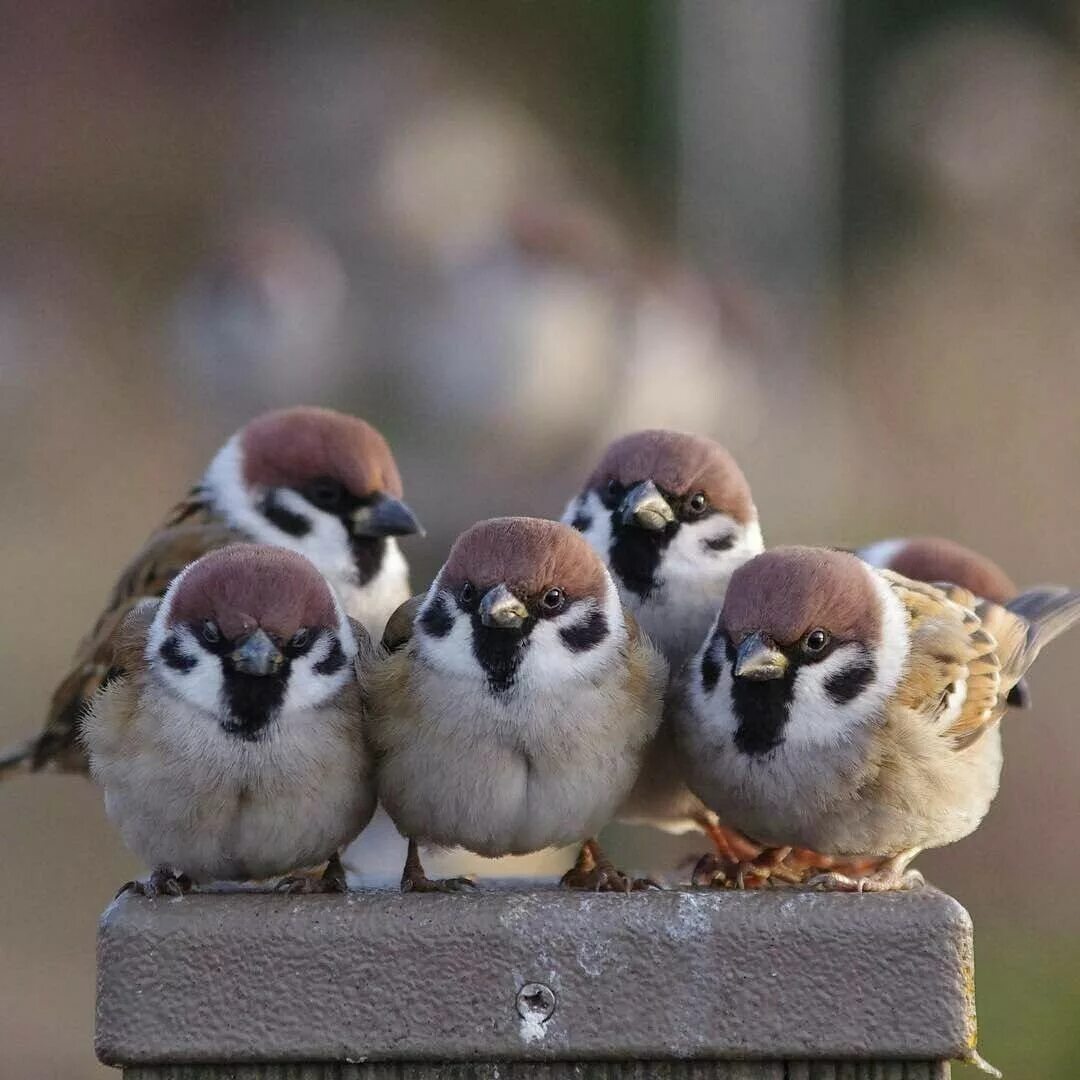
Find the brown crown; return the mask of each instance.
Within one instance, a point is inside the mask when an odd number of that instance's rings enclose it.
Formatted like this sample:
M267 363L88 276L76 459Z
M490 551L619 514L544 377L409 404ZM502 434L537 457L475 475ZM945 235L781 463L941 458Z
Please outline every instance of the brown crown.
M211 620L217 624L225 638L233 639L259 628L286 641L302 627L331 628L337 627L337 614L328 584L311 562L302 556L288 550L269 546L238 544L210 553L193 563L179 584L169 615L170 624Z
M854 555L831 550L805 547L775 548L748 561L732 574L720 620L728 636L737 642L750 633L762 631L780 645L792 645L811 629L822 628L838 639L873 644L880 639L879 599L871 577L872 571Z
M664 430L646 430L619 438L609 446L587 483L588 488L601 488L612 478L626 487L650 479L662 490L680 496L703 491L713 506L743 524L753 519L756 515L748 482L732 455L718 443L700 436Z
M538 595L552 587L561 588L571 600L590 596L602 601L605 594L606 579L602 562L582 535L568 526L554 521L522 517L504 517L480 522L461 534L452 547L438 580L443 586L455 591L467 580L482 591L496 584L504 583L521 598Z
M903 544L885 567L914 580L929 582L948 582L963 587L978 596L1003 605L1017 595L1018 589L1003 569L990 559L971 549L947 539L927 537L910 539Z
M363 420L327 409L302 406L266 413L249 422L241 432L244 479L251 486L295 486L320 477L331 477L342 483L354 496L362 497L381 491L399 499L402 494L401 478L387 442L377 430Z

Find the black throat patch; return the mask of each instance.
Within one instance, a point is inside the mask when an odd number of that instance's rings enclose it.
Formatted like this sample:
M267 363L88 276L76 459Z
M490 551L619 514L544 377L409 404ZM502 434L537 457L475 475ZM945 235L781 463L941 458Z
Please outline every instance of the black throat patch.
M623 585L642 599L647 599L658 583L658 571L664 552L680 528L678 521L671 523L662 531L653 532L634 525L623 524L619 510L614 510L611 515L611 531L612 539L609 554L610 567Z
M272 721L284 699L289 670L289 663L287 658L280 671L273 675L260 676L244 674L235 670L228 661L224 661L224 689L227 712L221 723L222 728L229 734L250 742L258 741Z
M513 686L519 667L530 644L530 633L536 621L534 617L528 618L519 629L507 629L485 626L478 613L474 612L471 617L472 625L472 646L474 655L485 671L491 690L496 693L505 692Z
M738 724L734 737L736 748L750 756L764 756L783 743L785 730L790 717L790 708L794 693L794 685L799 669L798 661L792 661L782 678L759 681L742 678L732 678L731 701ZM733 665L736 651L729 640L726 644L727 662Z
M350 548L355 568L356 567L358 584L362 586L366 584L376 576L381 568L385 554L387 543L386 538L379 538L357 537L350 534ZM348 531L349 525L346 520L345 526Z

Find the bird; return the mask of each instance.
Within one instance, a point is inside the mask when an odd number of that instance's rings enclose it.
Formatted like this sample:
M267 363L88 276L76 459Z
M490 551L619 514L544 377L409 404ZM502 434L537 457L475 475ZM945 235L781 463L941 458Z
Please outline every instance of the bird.
M633 785L646 750L660 723L667 664L621 606L617 589L599 557L579 533L559 522L512 516L478 522L457 538L430 589L395 612L384 635L382 660L373 665L366 682L370 703L369 733L377 761L380 801L408 844L402 891L445 891L465 887L467 879L433 881L423 872L419 844L460 847L482 856L518 855L585 841L575 867L562 879L566 886L618 892L656 884L618 872L596 842L596 833L609 822Z
M582 533L607 564L625 606L664 655L674 676L705 638L736 567L763 550L763 537L747 479L729 451L711 439L677 431L649 429L622 436L608 446L578 495L570 500L562 519ZM617 818L624 822L650 824L670 832L705 831L724 860L738 862L757 854L736 834L726 830L685 784L669 726L664 723L650 750L638 780Z
M363 625L349 619L328 583L308 559L292 551L265 545L241 544L214 551L193 562L172 581L163 598L143 600L129 612L114 634L110 680L94 696L80 728L93 779L103 788L107 814L130 849L152 870L148 879L125 887L146 895L181 894L196 885L219 881L256 881L287 874L277 885L294 892L342 891L346 885L338 854L368 823L376 806L375 774L365 738L360 666L374 651ZM326 863L321 878L296 872Z
M726 822L781 859L791 846L863 864L857 873L830 871L810 877L808 884L828 889L884 890L916 886L922 876L907 867L919 851L958 841L978 827L996 794L1002 763L1000 724L1009 691L1030 667L1042 648L1080 619L1080 593L1057 587L1034 588L1000 606L956 585L934 586L873 568L850 553L817 547L772 548L736 570L710 636L683 672L669 712L690 788Z
M289 549L309 557L337 591L346 611L377 639L391 613L411 595L407 564L395 538L423 532L418 519L402 499L402 482L389 445L380 433L364 420L328 409L300 406L263 413L234 434L215 455L201 481L177 504L121 574L98 621L79 646L71 670L55 690L42 733L0 754L0 778L27 771L86 772L86 756L78 737L79 717L109 671L110 640L129 612L145 598L160 598L178 573L202 554L240 542L259 542Z
M915 580L929 583L944 582L961 586L981 598L1003 605L1015 597L1020 591L1005 570L987 556L949 539L940 537L916 537L881 540L862 547L855 552L863 560L880 569L889 569ZM1022 679L1009 691L1008 705L1019 708L1029 708L1031 704L1030 693L1026 679Z

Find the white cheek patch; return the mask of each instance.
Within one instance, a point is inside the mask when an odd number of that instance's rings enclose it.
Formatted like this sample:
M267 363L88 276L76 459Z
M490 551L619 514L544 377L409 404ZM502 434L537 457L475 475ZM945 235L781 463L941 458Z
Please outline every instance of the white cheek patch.
M580 532L605 562L609 559L612 539L611 520L612 511L605 507L598 494L594 491L590 490L570 501L562 518L563 523L569 524Z
M355 657L355 648L350 656L347 644L337 639L345 656L345 663L329 674L318 672L318 666L329 658L336 642L334 636L324 632L308 653L294 659L291 663L286 691L281 710L283 716L294 710L306 710L317 708L356 677L353 665Z
M763 540L760 526L755 518L744 526L725 514L714 514L700 521L684 523L665 550L662 565L662 575L667 580L680 580L691 579L702 581L728 578L740 565L763 550ZM708 546L710 542L722 542L726 545L721 549Z
M220 711L223 699L224 681L220 660L201 646L187 627L175 626L170 629L166 627L164 618L160 618L166 609L164 603L149 637L145 656L156 676L178 697L205 712L215 714Z
M420 655L434 668L454 676L486 679L486 675L473 651L471 618L461 611L454 596L448 591L440 588L436 582L431 587L418 613L415 638Z
M733 735L738 725L730 705L733 675L725 653L726 637L716 634L719 615L710 628L702 647L689 659L683 678L683 685L692 707L707 729L717 734Z

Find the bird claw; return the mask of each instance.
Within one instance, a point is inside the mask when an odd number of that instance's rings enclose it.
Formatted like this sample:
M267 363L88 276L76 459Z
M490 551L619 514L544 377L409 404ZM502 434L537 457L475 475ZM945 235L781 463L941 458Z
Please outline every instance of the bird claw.
M625 894L652 889L663 891L663 886L651 878L633 878L610 866L597 866L587 869L575 866L561 877L560 884L566 888L597 892L617 892Z
M193 889L193 882L186 874L176 874L171 870L159 868L153 871L145 881L135 879L124 884L117 892L116 898L128 893L154 899L164 896L181 897Z
M295 895L340 894L347 892L345 881L336 877L296 875L283 878L275 885L275 891Z
M889 869L883 869L872 874L857 877L835 871L816 875L807 881L807 886L822 891L867 893L868 892L906 891L925 886L925 877L917 870L908 870L901 872Z
M408 872L402 875L401 886L402 893L416 892L421 893L454 893L473 890L479 887L471 878L464 876L442 879L430 879L424 873L412 874Z

